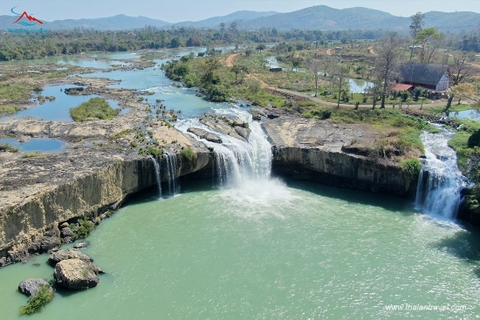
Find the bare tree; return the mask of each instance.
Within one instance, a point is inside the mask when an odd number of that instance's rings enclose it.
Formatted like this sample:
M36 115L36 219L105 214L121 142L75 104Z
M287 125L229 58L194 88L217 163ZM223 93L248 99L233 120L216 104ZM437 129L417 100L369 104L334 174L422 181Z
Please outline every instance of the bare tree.
M381 97L381 108L385 108L385 100L389 90L389 86L397 76L400 58L402 54L401 49L401 40L394 34L390 34L383 39L381 41L377 51L377 57L375 63L375 74L377 79L376 86L379 86L376 91ZM374 96L374 108L376 102Z
M315 90L315 97L319 96L318 95L318 90L319 74L321 70L321 64L319 61L312 58L313 59L308 60L307 64L309 68L310 72L312 72L313 76L314 76Z
M349 72L349 68L341 63L343 61L338 61L337 63L331 66L329 75L331 83L333 88L337 89L338 94L337 101L337 107L341 106L340 105L340 101L342 93L348 92L348 86L347 77Z
M473 67L468 61L468 57L464 55L459 57L455 57L453 63L449 65L448 72L449 80L451 81L451 85L453 86L457 85L462 82L468 77L472 75Z

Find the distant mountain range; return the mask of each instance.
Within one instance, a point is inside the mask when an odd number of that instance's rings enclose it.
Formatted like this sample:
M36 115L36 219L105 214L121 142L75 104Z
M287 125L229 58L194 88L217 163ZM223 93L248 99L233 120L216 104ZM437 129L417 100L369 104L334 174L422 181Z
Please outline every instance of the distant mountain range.
M408 31L411 20L407 17L397 17L385 12L359 7L340 10L321 5L287 13L280 13L272 11L265 12L245 11L239 11L225 16L213 17L205 20L190 22L171 23L141 16L137 17L132 17L124 15L117 15L112 17L91 19L78 19L56 20L52 22L44 21L43 28L47 30L58 30L80 28L103 30L126 30L142 28L149 25L159 28L184 27L207 28L218 28L223 21L227 29L234 20L239 29L253 30L263 28L270 28L274 27L280 30L298 29L303 30L346 30L350 29L371 30L381 29L385 30ZM459 12L449 13L432 11L425 14L425 27L436 27L439 31L456 33L467 29L472 29L480 25L480 14L472 12ZM0 16L0 29L15 28L14 23L16 16Z

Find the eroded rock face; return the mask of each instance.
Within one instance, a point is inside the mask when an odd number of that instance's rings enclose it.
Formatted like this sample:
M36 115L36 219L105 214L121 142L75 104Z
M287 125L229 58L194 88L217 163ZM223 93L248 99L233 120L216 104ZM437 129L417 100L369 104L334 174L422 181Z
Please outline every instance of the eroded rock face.
M63 260L56 264L54 272L54 278L56 281L57 285L73 290L81 290L94 287L99 283L99 278L97 274L96 267L90 262L86 262L82 260L76 259L71 259L67 260Z
M221 138L217 135L200 128L196 128L192 127L193 128L188 128L187 131L194 134L200 138L200 139L204 139L211 142L216 143L222 143L222 142Z
M403 173L397 161L369 156L374 140L380 138L378 134L361 125L343 124L336 124L326 121L298 118L290 116L280 116L272 119L265 120L263 124L273 146L273 157L272 170L274 174L285 176L299 180L312 181L336 186L402 195L407 195L415 186L410 178Z
M228 118L214 115L208 115L200 119L200 122L209 127L213 130L233 137L240 140L247 142L249 137L250 131L248 127L248 123L235 119Z
M78 259L87 262L93 262L92 258L86 254L78 250L72 249L68 249L64 250L60 250L51 254L48 259L48 262L53 265L55 265L62 261L70 259Z
M18 290L22 293L28 296L36 295L34 294L39 290L41 286L45 285L50 286L48 282L46 280L42 279L28 278L20 283L18 286Z

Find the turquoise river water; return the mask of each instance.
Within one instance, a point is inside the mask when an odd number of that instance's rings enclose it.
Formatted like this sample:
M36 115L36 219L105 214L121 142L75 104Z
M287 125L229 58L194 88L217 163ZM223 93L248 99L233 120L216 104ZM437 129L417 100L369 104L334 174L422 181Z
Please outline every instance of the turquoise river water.
M398 198L308 184L285 184L277 180L265 179L240 188L226 189L212 189L211 184L188 184L179 196L159 201L154 194L145 192L99 226L89 238L92 244L85 250L107 273L96 288L71 294L59 291L53 301L31 319L58 319L61 313L69 319L174 319L197 318L231 319L386 318L412 317L421 318L472 318L479 314L480 284L476 274L479 239L475 234L453 223L439 221L414 211L410 203ZM26 303L26 297L16 291L17 284L27 277L51 278L53 270L46 263L46 256L40 256L26 263L8 267L0 271L2 318L13 319L20 317L18 306ZM422 306L438 307L439 310L418 310ZM407 308L395 311L389 310L394 306Z
M397 197L303 183L290 183L264 176L225 188L215 188L211 182L181 182L181 192L174 197L159 199L157 187L141 192L110 218L106 220L89 236L90 246L85 250L105 272L96 288L72 293L58 289L54 300L30 319L325 319L474 318L480 315L479 232L450 221L438 220L414 209L413 201ZM194 95L194 91L172 87L157 66L143 71L113 72L108 77L123 80L118 86L156 92L152 98L163 99L168 108L182 108L186 117L194 117L208 111L229 106L208 104ZM19 307L27 303L27 298L15 289L22 280L32 277L52 279L53 268L46 263L47 254L0 270L0 314L2 319L27 318L20 315Z

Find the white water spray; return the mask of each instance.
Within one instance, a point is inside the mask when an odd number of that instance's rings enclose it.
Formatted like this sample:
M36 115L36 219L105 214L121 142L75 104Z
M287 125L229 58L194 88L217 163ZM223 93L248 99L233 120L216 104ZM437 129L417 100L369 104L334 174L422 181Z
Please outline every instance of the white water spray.
M455 219L461 199L461 191L466 185L466 180L458 168L456 152L448 146L448 142L453 134L442 127L438 127L442 132L434 134L427 132L422 133L421 138L424 145L426 158L423 162L423 166L419 178L415 205L416 209L421 210L428 214L441 217L447 219Z
M167 181L170 195L173 196L177 194L178 194L179 190L177 172L177 154L173 153L169 153L167 151L164 155L166 166Z
M152 155L149 156L152 161L154 165L156 181L157 181L158 190L159 194L159 198L163 197L162 196L161 177L161 173L160 166L158 162Z
M217 132L204 125L198 119L180 120L175 126L180 130L186 133L188 128L193 127L200 128L218 135L222 140L222 144L210 142L191 135L213 149L215 154L215 164L213 170L216 177L215 185L224 190L221 194L230 205L229 209L232 214L247 218L258 211L258 207L268 207L282 205L286 205L295 198L281 181L271 178L272 148L260 124L252 119L251 114L247 111L234 106L228 109L216 109L217 113L227 117L232 116L248 124L250 131L248 142Z

